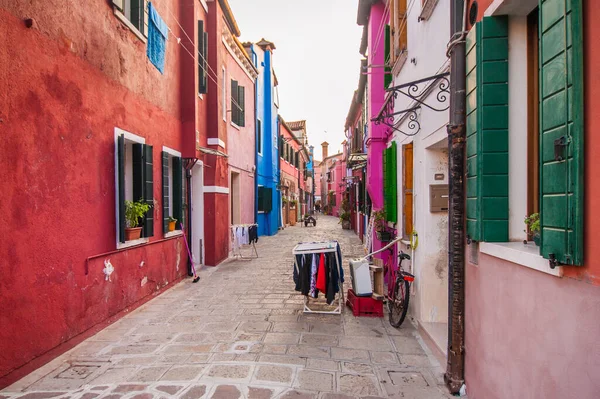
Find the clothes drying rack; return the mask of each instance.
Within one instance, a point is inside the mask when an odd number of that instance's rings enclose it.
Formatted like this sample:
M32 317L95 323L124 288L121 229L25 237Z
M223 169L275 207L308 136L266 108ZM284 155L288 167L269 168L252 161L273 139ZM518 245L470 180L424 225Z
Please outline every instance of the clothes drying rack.
M299 271L299 265L297 264L296 255L329 253L333 252L336 253L340 244L336 241L325 241L327 242L322 242L300 243L294 247L293 251L295 268ZM339 290L338 295L338 304L336 308L330 311L320 310L314 310L309 307L309 296L304 296L304 306L303 313L334 314L341 314L344 304L343 284L340 277L338 281ZM338 271L342 268L341 260L335 255L336 264Z
M235 243L236 237L235 233L238 227L249 227L256 226L258 229L258 224L254 223L255 224L238 224L230 226L232 245L232 251L234 257L242 260L250 260L255 259L259 257L254 240L249 244L239 244L236 249ZM251 251L250 255L243 255L242 250L243 247L251 247Z

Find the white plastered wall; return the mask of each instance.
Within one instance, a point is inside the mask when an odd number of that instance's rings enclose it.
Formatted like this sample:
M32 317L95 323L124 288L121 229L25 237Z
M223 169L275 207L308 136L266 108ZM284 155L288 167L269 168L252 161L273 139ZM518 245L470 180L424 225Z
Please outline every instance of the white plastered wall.
M430 212L429 188L430 184L447 184L447 172L448 166L446 126L448 122L448 111L437 112L422 106L418 113L418 120L422 128L415 136L409 137L394 131L393 140L397 142L398 174L397 178L398 196L398 231L402 231L403 192L402 145L413 142L413 225L419 236L419 246L414 252L404 243L399 248L413 256L412 265L406 264L404 269L411 270L416 276L411 297L411 313L418 320L423 322L446 323L448 315L447 291L448 287L447 256L447 230L448 216L447 212ZM394 80L394 84L398 85L434 75L443 72L447 69L446 44L449 38L449 2L439 2L429 20L417 22L421 11L420 2L415 2L409 10L408 21L408 60ZM399 96L395 104L396 111L408 108L411 102ZM427 100L433 101L438 91L433 91ZM443 180L435 180L435 174L444 174ZM409 132L406 120L401 128Z

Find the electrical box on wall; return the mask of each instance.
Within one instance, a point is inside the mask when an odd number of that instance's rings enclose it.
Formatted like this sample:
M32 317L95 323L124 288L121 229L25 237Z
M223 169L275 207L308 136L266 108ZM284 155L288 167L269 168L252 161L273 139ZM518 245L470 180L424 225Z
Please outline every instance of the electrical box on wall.
M446 184L437 184L435 185L430 185L430 212L447 212L449 207L449 186Z

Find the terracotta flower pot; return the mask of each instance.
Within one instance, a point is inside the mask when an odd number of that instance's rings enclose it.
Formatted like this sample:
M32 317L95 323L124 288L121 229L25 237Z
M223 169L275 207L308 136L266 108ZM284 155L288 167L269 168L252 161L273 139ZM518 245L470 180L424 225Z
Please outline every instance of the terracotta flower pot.
M171 232L175 230L176 225L176 221L169 221L168 224L168 231Z
M137 227L135 228L126 228L125 231L125 240L128 241L140 239L142 227Z

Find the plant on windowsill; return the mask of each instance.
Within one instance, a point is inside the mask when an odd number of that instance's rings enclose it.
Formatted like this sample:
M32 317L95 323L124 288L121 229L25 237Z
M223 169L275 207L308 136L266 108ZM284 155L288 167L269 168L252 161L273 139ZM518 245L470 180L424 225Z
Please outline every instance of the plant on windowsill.
M282 197L282 204L284 208L287 205L288 201L286 197Z
M125 202L125 216L126 220L125 237L126 241L136 240L140 238L142 227L138 227L140 224L140 219L143 218L150 208L148 204L142 200L135 202L127 200Z
M295 209L297 204L297 201L295 200L291 200L289 201L290 207L291 209Z
M371 216L373 219L374 228L376 232L377 239L381 242L390 242L392 239L392 233L386 229L386 215L385 210L378 210L372 212Z
M169 216L168 221L168 231L171 232L175 230L176 226L177 219L172 217L173 216Z
M534 242L536 246L540 246L541 237L540 234L540 217L539 213L533 213L525 218L524 221L528 229L524 231L528 234L528 236L532 237Z

